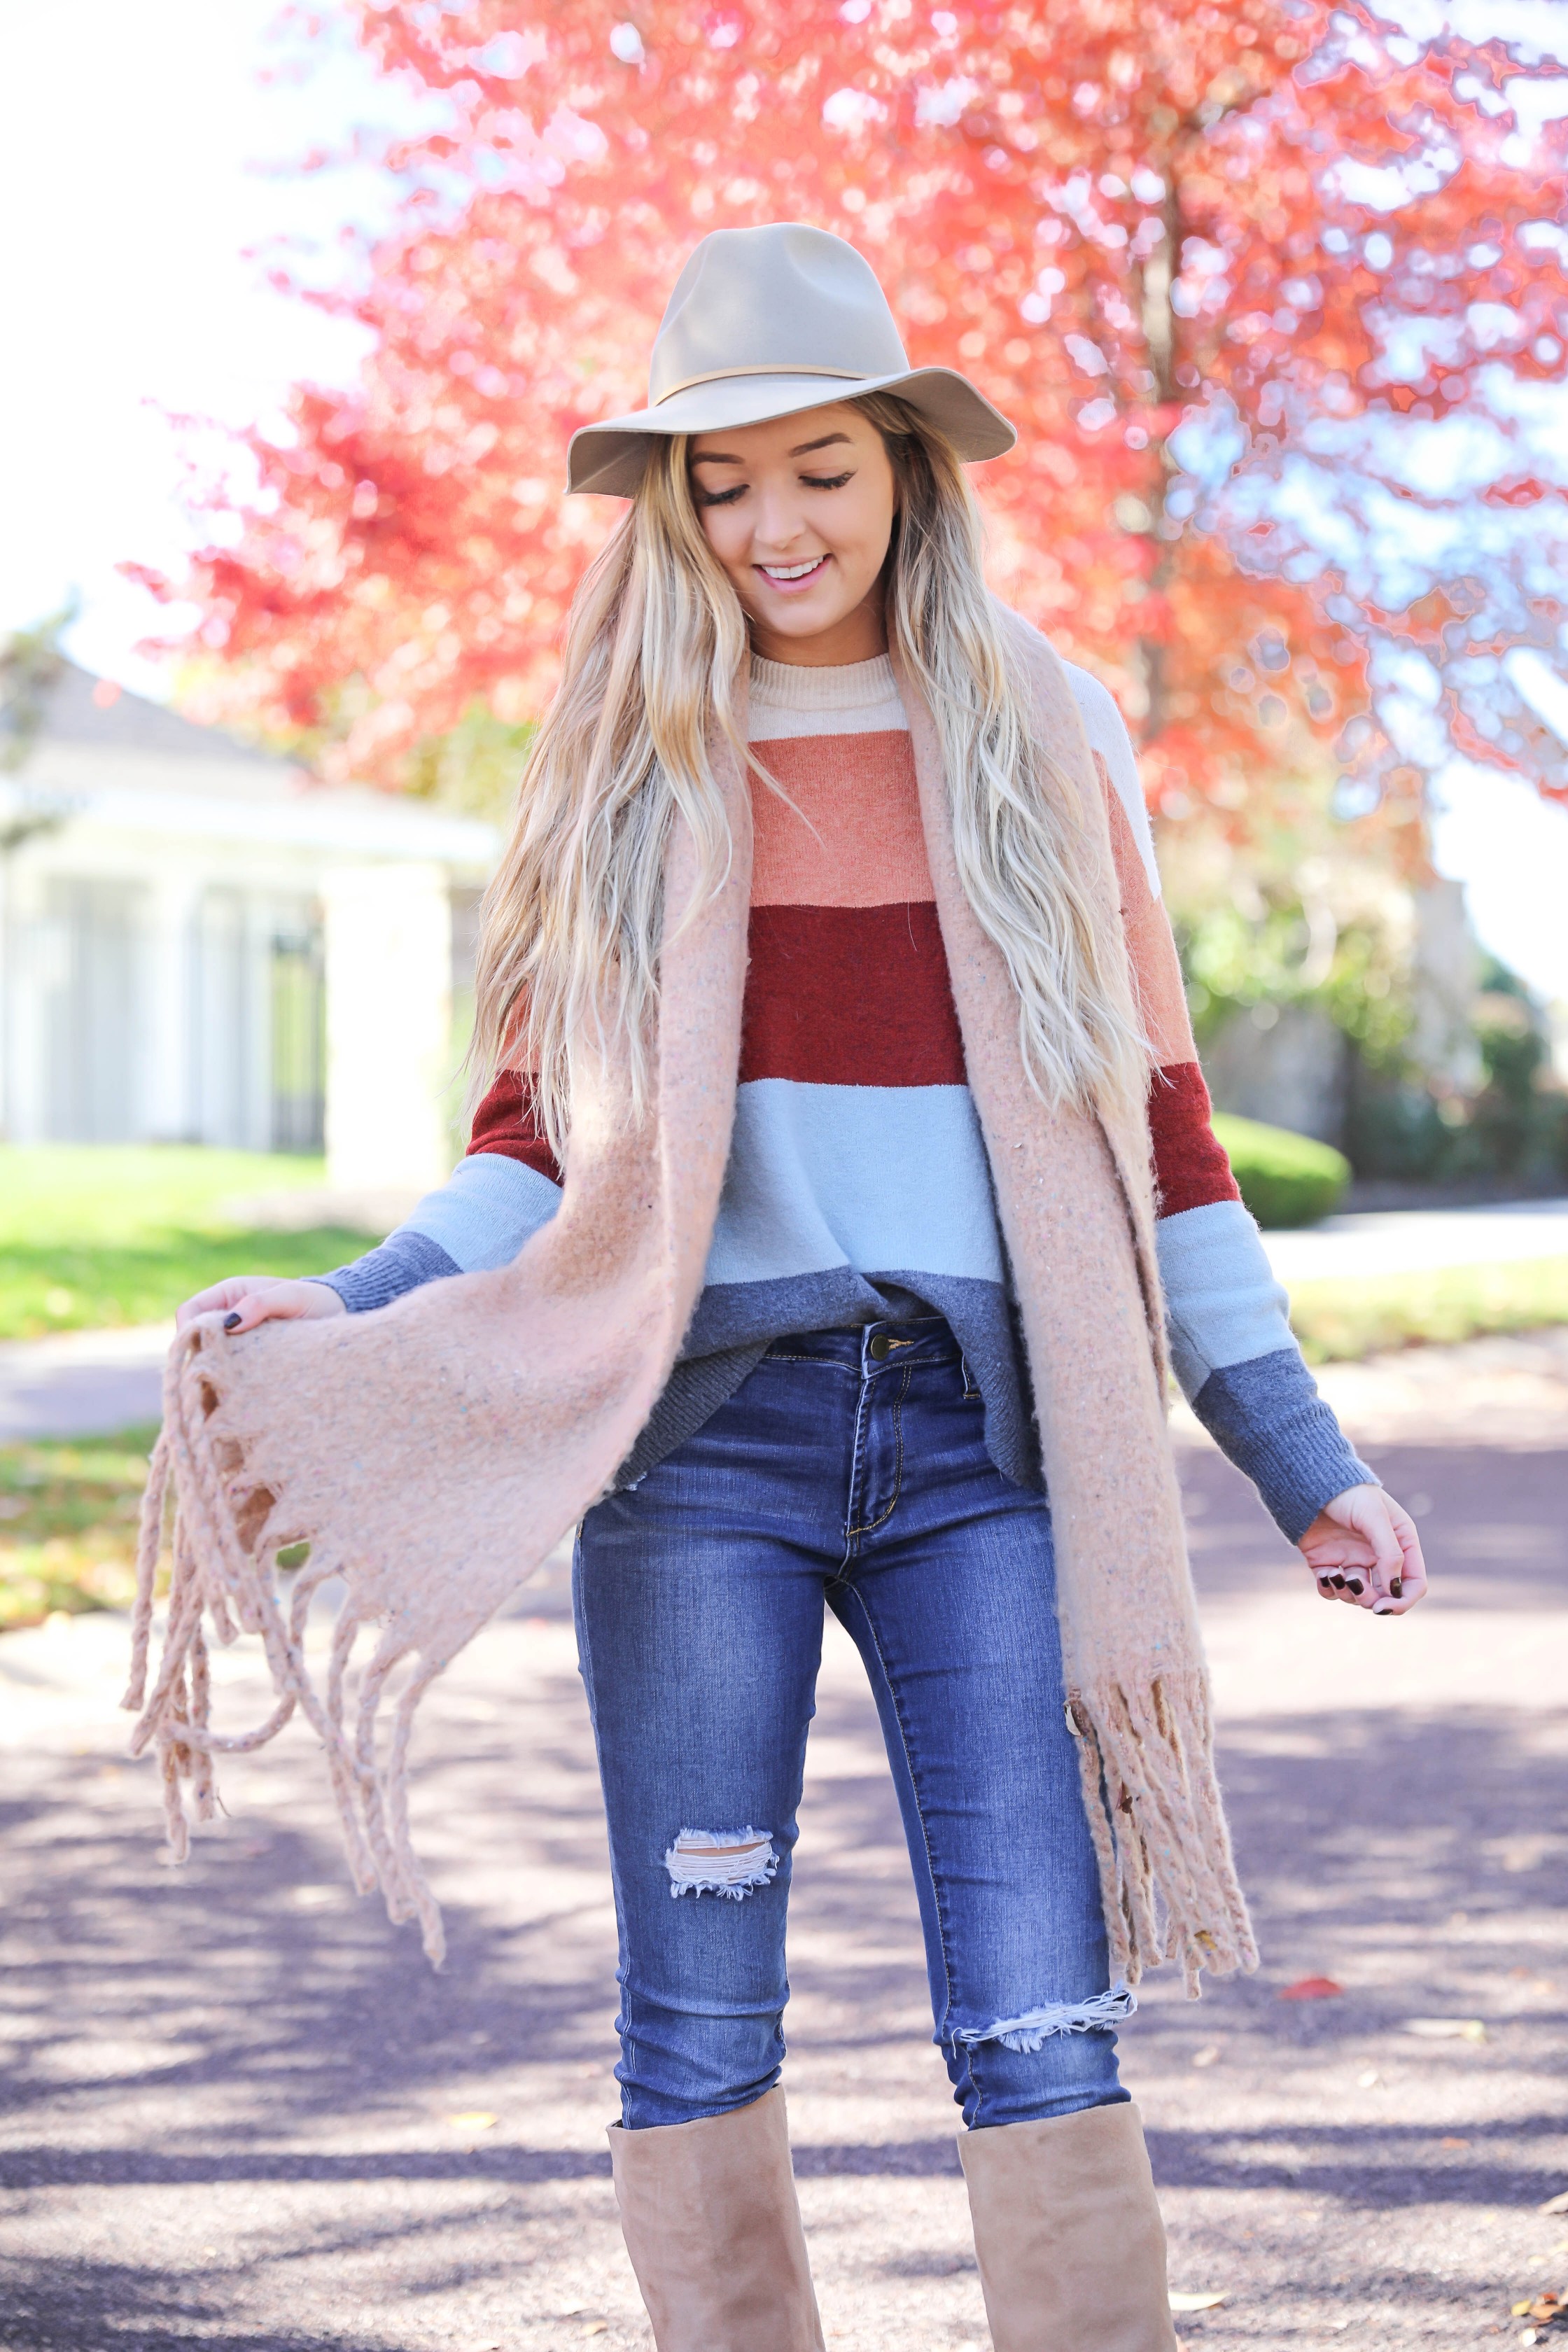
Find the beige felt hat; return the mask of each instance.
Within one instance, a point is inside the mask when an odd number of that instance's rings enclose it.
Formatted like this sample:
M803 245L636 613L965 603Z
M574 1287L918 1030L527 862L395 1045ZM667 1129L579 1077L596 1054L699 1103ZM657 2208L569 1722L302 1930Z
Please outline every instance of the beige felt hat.
M793 222L715 231L698 243L677 280L652 350L647 409L577 430L569 448L568 491L632 496L639 485L652 437L755 424L874 392L892 391L944 432L966 461L1005 453L1017 438L1013 425L960 373L943 367L911 369L883 290L868 263L851 245L829 233Z

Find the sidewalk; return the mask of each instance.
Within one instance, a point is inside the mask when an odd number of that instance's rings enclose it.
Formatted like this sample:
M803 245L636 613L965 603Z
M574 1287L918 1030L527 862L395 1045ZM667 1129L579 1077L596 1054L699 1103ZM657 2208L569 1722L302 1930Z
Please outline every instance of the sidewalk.
M34 1340L0 1342L0 1444L36 1438L84 1436L160 1420L163 1361L175 1328L172 1322L142 1327L65 1332Z
M1568 1257L1568 1199L1463 1209L1366 1212L1332 1216L1314 1227L1265 1233L1264 1244L1277 1276L1287 1285L1311 1280L1363 1277L1510 1261Z

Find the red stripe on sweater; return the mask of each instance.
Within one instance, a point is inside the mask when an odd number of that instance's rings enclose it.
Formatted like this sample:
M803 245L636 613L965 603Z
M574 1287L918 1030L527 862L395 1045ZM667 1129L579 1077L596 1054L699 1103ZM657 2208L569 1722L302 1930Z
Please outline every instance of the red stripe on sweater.
M467 1155L486 1152L509 1157L528 1166L558 1186L563 1182L562 1171L536 1119L532 1094L515 1072L501 1072L479 1105L473 1125Z
M904 1086L966 1083L961 1041L931 907L847 910L758 909L753 914L741 1078L784 1077L809 1083ZM1196 1062L1166 1066L1151 1082L1149 1117L1161 1216L1240 1197L1223 1149L1213 1133L1209 1094ZM516 1073L498 1076L477 1112L468 1151L510 1156L559 1185L563 1174L537 1123L531 1096ZM860 938L840 938L837 959L825 955L823 940L802 938L813 917L824 916L842 933L859 930ZM838 980L829 988L818 976L826 962L834 961ZM910 953L910 934L923 944L923 951Z
M1199 1065L1194 1061L1167 1066L1155 1073L1150 1087L1149 1117L1159 1216L1172 1216L1192 1208L1241 1198L1224 1150L1212 1129L1212 1104Z
M869 1087L923 1087L967 1083L963 1046L934 903L929 901L872 907L760 906L752 909L740 1075L742 1082L777 1077L809 1084Z

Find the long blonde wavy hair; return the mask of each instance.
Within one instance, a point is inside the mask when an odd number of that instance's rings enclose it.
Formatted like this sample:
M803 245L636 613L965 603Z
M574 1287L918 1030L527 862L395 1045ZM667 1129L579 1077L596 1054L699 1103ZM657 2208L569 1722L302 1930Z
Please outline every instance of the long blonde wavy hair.
M637 1110L649 1100L658 1011L666 845L678 813L693 834L700 881L689 914L723 884L732 845L709 746L725 740L765 786L773 782L742 743L733 691L748 652L747 622L731 584L709 546L689 488L686 436L657 440L631 508L580 583L569 619L563 678L529 751L510 838L482 908L470 1073L475 1099L501 1067L523 1074L553 1151L563 1159L571 1127L574 1043L588 1037L624 1052ZM1096 847L1074 784L1033 732L1025 692L982 575L982 520L961 461L943 436L894 396L875 394L852 403L881 433L896 478L899 508L884 574L888 639L924 691L942 741L959 875L980 924L1003 954L1018 999L1020 1047L1028 1078L1044 1100L1124 1105L1141 1098L1149 1063L1125 969L1097 909Z

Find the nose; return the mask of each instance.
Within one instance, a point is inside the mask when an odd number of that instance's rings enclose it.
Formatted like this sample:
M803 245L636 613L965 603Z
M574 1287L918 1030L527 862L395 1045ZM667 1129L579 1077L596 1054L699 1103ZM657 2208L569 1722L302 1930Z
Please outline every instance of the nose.
M760 491L753 542L757 561L786 560L805 534L805 525L796 499L784 488L763 486Z

